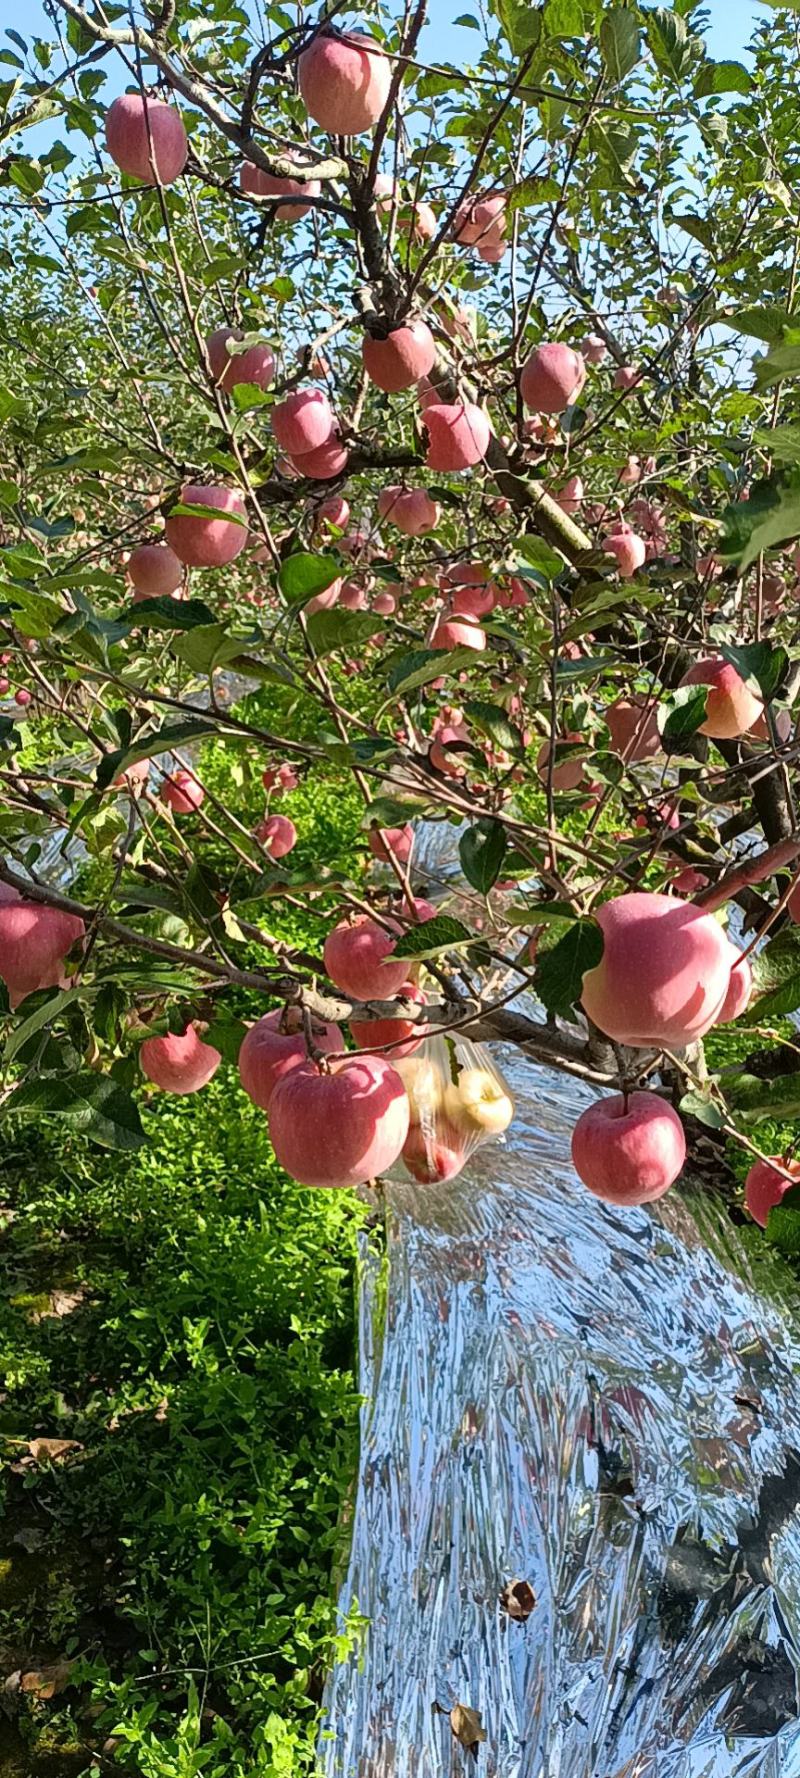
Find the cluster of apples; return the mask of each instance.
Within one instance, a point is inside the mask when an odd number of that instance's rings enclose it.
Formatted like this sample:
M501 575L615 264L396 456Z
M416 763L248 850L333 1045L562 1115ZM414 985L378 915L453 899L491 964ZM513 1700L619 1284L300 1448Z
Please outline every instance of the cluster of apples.
M603 1033L621 1046L673 1051L693 1043L716 1025L737 1018L747 1005L753 985L749 963L730 941L714 916L678 898L650 892L630 892L602 905L595 914L605 942L600 962L583 975L581 1003L586 1014ZM581 1115L572 1134L572 1156L578 1175L593 1194L617 1205L637 1205L659 1198L676 1181L685 1161L685 1138L679 1117L663 1097L649 1091L601 1098Z

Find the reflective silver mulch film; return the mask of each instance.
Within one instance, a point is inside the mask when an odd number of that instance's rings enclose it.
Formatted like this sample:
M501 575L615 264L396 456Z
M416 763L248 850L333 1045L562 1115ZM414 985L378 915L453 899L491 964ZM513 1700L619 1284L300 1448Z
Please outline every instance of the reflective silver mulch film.
M367 1270L362 1298L363 1434L351 1561L340 1607L363 1614L363 1638L330 1676L320 1765L330 1778L800 1778L800 1348L784 1303L758 1290L725 1212L699 1193L672 1193L653 1210L621 1211L598 1203L577 1183L569 1162L569 1133L590 1091L501 1050L498 1055L517 1093L518 1113L507 1142L479 1150L462 1179L437 1188L390 1185L388 1300L382 1342L374 1336L385 1306L376 1275ZM448 1714L457 1703L479 1712L486 1739L469 1751L453 1737ZM529 1582L537 1602L524 1623L508 1617L499 1596L514 1579Z

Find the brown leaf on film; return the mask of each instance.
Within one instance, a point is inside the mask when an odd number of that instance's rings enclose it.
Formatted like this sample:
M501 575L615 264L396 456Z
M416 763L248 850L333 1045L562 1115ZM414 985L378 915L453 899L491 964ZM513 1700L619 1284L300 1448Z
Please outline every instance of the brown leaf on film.
M505 1586L500 1596L501 1607L513 1621L525 1623L536 1606L536 1595L527 1580L515 1579Z
M486 1742L488 1736L482 1725L481 1713L458 1702L449 1713L450 1726L454 1737L468 1752L477 1755L480 1744Z

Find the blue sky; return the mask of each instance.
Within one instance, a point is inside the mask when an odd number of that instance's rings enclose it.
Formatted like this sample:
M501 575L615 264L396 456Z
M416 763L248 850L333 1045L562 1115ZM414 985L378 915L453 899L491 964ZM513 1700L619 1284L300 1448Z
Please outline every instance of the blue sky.
M765 8L751 0L707 0L711 16L711 47L714 55L731 57L740 54L747 41L754 20L765 17ZM435 21L428 27L427 46L437 55L447 55L449 60L459 60L474 51L475 35L471 31L451 26L447 20L468 9L467 0L434 0L431 9ZM40 0L0 0L0 31L12 26L24 34L50 36L50 29L42 11Z
M452 25L449 20L470 9L468 0L431 0L431 22L427 25L421 47L421 59L468 63L474 57L477 39L473 30ZM711 14L709 48L716 58L736 58L742 56L754 23L766 16L766 7L755 0L706 0L706 8ZM54 30L42 11L41 0L0 0L0 47L5 32L10 26L29 39L37 35L51 39ZM60 132L57 122L28 136L26 146L30 152L42 152ZM354 4L351 12L356 15L358 7Z

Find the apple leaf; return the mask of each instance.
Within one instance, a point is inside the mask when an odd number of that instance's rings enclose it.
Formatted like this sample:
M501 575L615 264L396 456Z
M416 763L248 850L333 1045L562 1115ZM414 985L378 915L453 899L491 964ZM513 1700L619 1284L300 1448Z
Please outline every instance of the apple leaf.
M467 882L481 894L486 895L497 881L507 848L507 839L505 829L501 823L491 818L483 818L464 832L459 843L459 856Z
M792 1121L800 1116L800 1075L780 1076L774 1079L763 1079L743 1071L731 1077L726 1077L725 1090L726 1099L733 1110L744 1119L774 1118L780 1121Z
M411 958L421 960L454 948L459 948L475 942L475 937L462 922L450 915L437 914L434 918L414 925L407 930L396 943L392 955L396 959Z
M164 596L142 600L129 607L125 614L129 623L143 629L153 628L187 631L215 624L214 614L206 604L197 599L179 600Z
M567 1017L572 1014L581 996L584 974L599 963L603 954L603 934L596 921L589 918L582 918L575 921L566 933L548 950L543 952L537 957L534 980L535 990L548 1012Z
M679 751L681 742L695 734L705 720L707 713L707 700L708 688L704 686L689 685L678 688L657 707L657 724L663 743L672 744L672 751Z
M166 726L158 731L152 731L129 746L104 755L96 771L96 784L98 789L104 789L129 766L141 760L156 757L177 747L186 747L218 732L218 724L212 720L205 720L201 718L188 718L183 721Z
M333 584L341 576L341 568L334 557L325 554L321 555L303 551L288 556L282 563L278 575L278 586L284 597L292 604L309 599Z
M722 644L720 652L744 679L755 680L765 698L769 699L774 696L786 672L789 662L787 651L783 646L774 646L767 642L760 642L747 645Z
M599 30L600 49L605 71L612 83L621 84L637 63L640 53L640 35L638 15L622 6L612 6L602 19Z
M41 1076L22 1083L11 1095L7 1102L8 1108L18 1113L61 1116L70 1127L81 1131L104 1147L131 1152L143 1147L146 1139L135 1102L113 1078L89 1070L64 1078Z

